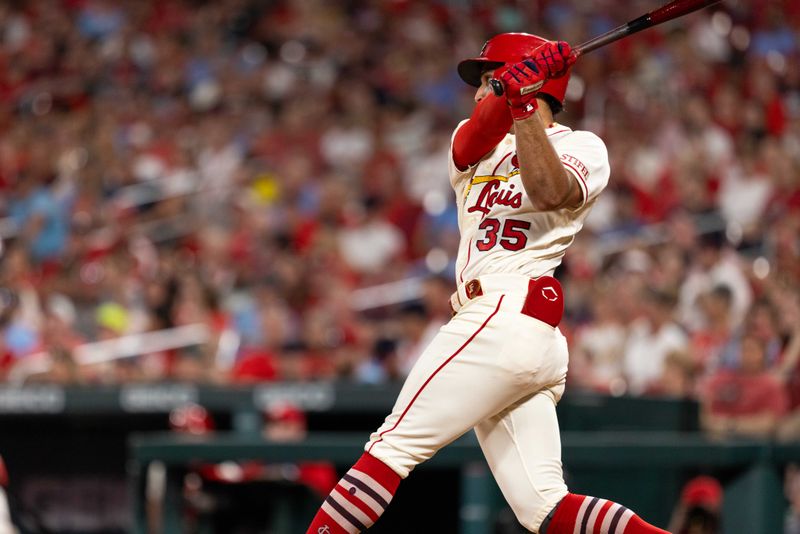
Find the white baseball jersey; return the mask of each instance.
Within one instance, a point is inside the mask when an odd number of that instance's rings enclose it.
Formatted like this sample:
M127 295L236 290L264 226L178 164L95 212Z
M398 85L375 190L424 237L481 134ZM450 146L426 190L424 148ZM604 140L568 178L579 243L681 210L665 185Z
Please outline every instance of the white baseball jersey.
M545 130L566 170L577 180L583 194L583 204L575 210L563 209L546 212L535 211L526 193L521 179L516 152L515 135L507 134L490 155L465 171L459 171L452 159L452 148L449 166L450 180L457 197L461 238L456 267L457 284L461 284L481 275L500 273L522 274L534 278L552 274L577 234L597 197L607 184L610 172L607 150L602 140L594 134L586 131L574 131L565 126L557 124Z

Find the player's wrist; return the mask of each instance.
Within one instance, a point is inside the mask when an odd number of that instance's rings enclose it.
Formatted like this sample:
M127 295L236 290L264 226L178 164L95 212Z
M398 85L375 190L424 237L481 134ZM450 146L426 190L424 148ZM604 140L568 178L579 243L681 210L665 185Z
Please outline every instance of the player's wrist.
M519 121L528 119L534 116L536 113L538 106L535 98L531 98L526 101L514 102L509 101L509 108L513 121Z
M498 78L503 86L511 116L515 120L525 120L536 114L537 104L535 94L542 86L546 79L540 67L533 60L526 59L508 66L498 74Z

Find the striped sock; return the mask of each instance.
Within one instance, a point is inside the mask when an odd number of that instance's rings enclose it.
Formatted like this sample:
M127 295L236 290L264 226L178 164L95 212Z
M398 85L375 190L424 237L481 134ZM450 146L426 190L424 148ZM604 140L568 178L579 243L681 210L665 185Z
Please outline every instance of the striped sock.
M546 530L547 534L670 534L645 522L641 518L625 507L614 502L599 498L574 494L570 493L560 502L550 523Z
M392 498L402 478L382 462L365 452L352 468L346 473L323 503L307 531L307 534L355 534L369 528L382 514Z

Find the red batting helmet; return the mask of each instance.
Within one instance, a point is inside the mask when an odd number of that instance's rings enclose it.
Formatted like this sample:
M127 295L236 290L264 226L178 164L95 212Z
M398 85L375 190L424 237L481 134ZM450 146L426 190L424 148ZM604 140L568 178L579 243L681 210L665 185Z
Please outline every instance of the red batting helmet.
M548 40L535 35L524 33L503 33L493 37L484 44L479 57L467 59L460 62L458 66L458 73L465 82L475 87L480 87L483 72L497 68L507 63L515 63L529 57ZM538 92L548 94L563 104L570 75L569 70L565 76L548 80Z

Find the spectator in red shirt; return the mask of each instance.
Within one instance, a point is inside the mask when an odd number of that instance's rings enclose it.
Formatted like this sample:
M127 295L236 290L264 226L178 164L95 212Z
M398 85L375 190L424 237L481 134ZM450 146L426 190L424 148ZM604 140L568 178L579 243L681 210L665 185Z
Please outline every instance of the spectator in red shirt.
M765 369L766 347L761 339L747 334L741 341L741 366L737 370L724 369L713 375L708 381L701 399L701 427L713 437L743 436L761 438L771 437L775 432L780 421L786 412L788 404L788 396L782 382Z

